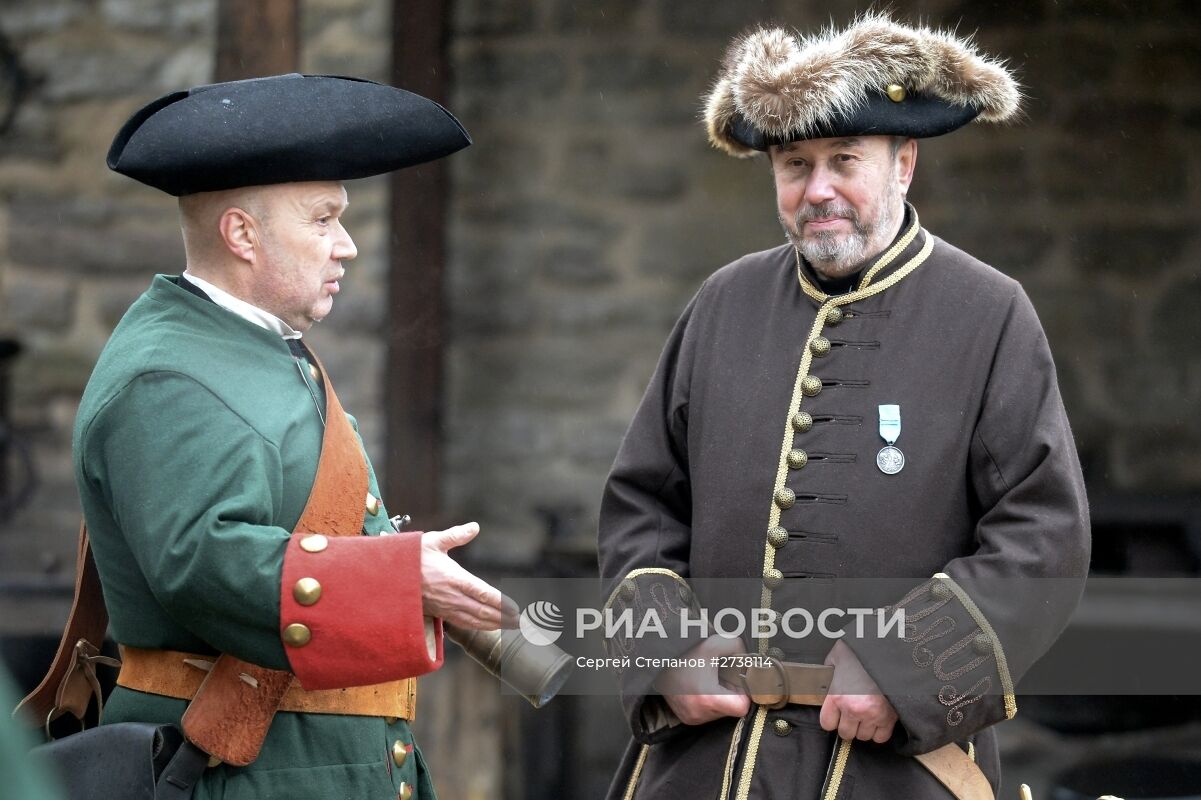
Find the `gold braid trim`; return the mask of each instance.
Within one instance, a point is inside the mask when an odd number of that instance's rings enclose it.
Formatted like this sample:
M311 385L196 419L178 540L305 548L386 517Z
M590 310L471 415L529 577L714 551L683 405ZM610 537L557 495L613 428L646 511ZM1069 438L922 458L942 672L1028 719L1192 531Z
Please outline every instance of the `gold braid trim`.
M746 718L740 718L734 730L728 752L723 775L723 780L721 792L719 796L720 800L727 800L733 776L733 769L742 732Z
M623 796L623 800L632 800L646 759L649 753L650 745L643 745L641 749L625 792Z
M691 590L686 580L675 572L665 568L640 568L632 571L622 578L613 590L602 608L602 612L606 610L612 605L624 582L633 578L646 574L657 574L670 576L683 586Z
M833 765L827 790L822 800L834 800L837 796L849 758L853 740L845 739L840 739L837 754Z
M933 576L949 587L977 625L990 637L1004 694L1004 704L1006 719L1011 719L1017 714L1017 708L1014 687L1001 643L993 628L970 596L951 577L944 573L937 573Z
M767 714L767 707L759 706L754 720L750 739L740 778L736 800L747 800L749 796L750 785L753 774Z

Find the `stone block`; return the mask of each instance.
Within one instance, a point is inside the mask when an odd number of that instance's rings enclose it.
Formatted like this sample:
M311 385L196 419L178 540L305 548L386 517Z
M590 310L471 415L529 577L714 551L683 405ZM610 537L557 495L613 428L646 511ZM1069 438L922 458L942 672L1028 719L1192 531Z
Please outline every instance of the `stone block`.
M86 314L95 319L103 329L105 336L112 331L128 309L149 286L152 281L152 276L149 272L142 276L131 276L125 279L93 280L85 284L84 296L80 301L89 307L81 311L81 315Z
M1168 284L1168 291L1162 294L1149 318L1149 333L1154 348L1166 363L1184 364L1190 361L1201 361L1201 352L1197 350L1198 336L1198 322L1201 318L1201 277L1193 269L1187 280Z
M1141 87L1166 90L1166 100L1179 93L1195 97L1199 94L1196 80L1201 71L1201 45L1196 40L1194 35L1180 31L1175 39L1156 41L1150 40L1141 42L1133 49L1128 76L1129 81Z
M467 36L486 35L509 35L530 32L538 28L537 0L460 0L452 4L452 28L455 35Z
M630 199L658 203L663 203L682 197L689 185L685 162L678 158L678 146L670 147L675 138L645 136L641 139L595 138L591 137L572 143L562 179L556 183L585 195L608 194Z
M1083 141L1066 141L1050 148L1039 165L1040 191L1053 201L1071 206L1092 207L1105 205L1113 200L1109 187L1120 187L1120 197L1124 204L1172 206L1186 200L1190 179L1183 169L1164 169L1165 164L1186 164L1186 152L1167 139L1133 145L1122 140L1120 133L1113 133Z
M659 22L661 32L669 36L689 37L694 36L710 36L720 41L719 48L724 46L727 40L744 29L758 23L767 21L775 12L771 5L763 0L750 0L738 3L728 2L701 4L676 2L672 0L658 0ZM722 53L719 49L713 53L714 68Z
M608 248L583 243L567 242L545 246L539 254L538 259L541 275L553 282L573 286L601 287L611 285L618 275Z
M1051 283L1031 280L1023 284L1040 318L1056 358L1073 360L1115 352L1129 353L1134 341L1137 311L1128 295L1122 294L1095 280Z
M1051 268L1057 234L1044 225L1034 226L1003 216L986 220L975 214L958 214L942 222L922 216L923 225L948 242L1010 276L1022 280L1040 275Z
M589 2L552 2L551 25L555 30L584 34L589 36L629 32L636 30L641 20L649 11L648 4L639 0L593 0Z
M70 35L48 37L39 43L39 47L21 51L22 60L39 85L39 96L53 103L60 103L147 94L146 86L154 86L162 64L183 41L172 42L170 38L142 34L88 33L73 30Z
M215 28L217 0L188 0L184 2L165 3L160 0L101 0L99 7L101 19L112 27L135 31L160 32L189 32Z
M4 302L6 322L18 330L31 329L66 334L74 318L75 287L73 281L61 274L41 274L22 271L12 271L5 282Z
M86 11L86 5L75 0L44 0L36 3L6 3L0 10L0 27L6 35L15 39L22 39L41 34L57 32L80 18Z
M10 208L10 258L19 263L72 273L130 273L179 272L184 264L184 252L175 211L168 205L135 206L116 203L106 198L69 197L59 198L35 195L13 197Z
M668 93L683 84L699 82L711 77L702 73L703 62L695 58L682 58L653 45L648 47L618 46L581 57L582 73L581 83L583 92L633 92Z
M1084 27L1079 29L1045 26L1026 30L1005 49L1004 53L1020 71L1020 79L1029 98L1036 102L1051 103L1065 94L1103 99L1105 90L1126 58L1126 48L1120 48L1117 40L1103 31Z
M534 51L513 49L487 44L460 48L462 52L455 53L455 109L471 129L470 118L511 120L517 115L529 113L561 95L568 81L564 53L548 47Z
M1195 226L1184 222L1174 225L1163 222L1138 224L1124 223L1098 224L1081 230L1074 240L1072 261L1083 276L1105 274L1124 279L1132 285L1147 285L1165 272L1193 263L1191 256L1183 250L1188 243L1196 241Z
M546 143L534 138L529 130L515 130L493 126L473 132L476 138L472 146L449 159L455 198L471 194L518 195L534 194L546 188Z
M1108 472L1116 488L1131 491L1141 491L1158 495L1168 491L1184 491L1195 492L1201 488L1201 462L1195 455L1201 448L1201 432L1194 426L1165 423L1116 433L1111 444Z

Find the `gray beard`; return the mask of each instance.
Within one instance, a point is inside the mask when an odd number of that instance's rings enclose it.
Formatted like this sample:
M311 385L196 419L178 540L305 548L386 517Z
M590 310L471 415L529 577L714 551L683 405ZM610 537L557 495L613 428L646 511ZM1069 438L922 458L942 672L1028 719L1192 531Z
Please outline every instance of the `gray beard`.
M819 206L809 206L799 210L791 226L781 220L787 238L816 271L827 278L840 278L853 273L868 258L882 252L887 242L877 241L880 236L886 236L896 228L903 206L903 199L899 191L886 188L881 197L882 216L873 224L863 222L854 208L830 203ZM828 216L842 216L852 223L853 230L842 238L834 232L821 232L810 238L805 238L800 234L804 222Z

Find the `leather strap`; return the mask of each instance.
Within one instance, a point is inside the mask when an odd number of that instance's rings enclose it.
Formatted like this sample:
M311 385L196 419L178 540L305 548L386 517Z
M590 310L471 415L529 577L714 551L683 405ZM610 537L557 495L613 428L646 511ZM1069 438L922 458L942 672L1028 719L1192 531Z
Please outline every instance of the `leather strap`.
M416 688L416 679L410 678L379 684L339 689L309 691L294 683L284 693L279 705L279 711L402 718L410 720L414 719ZM130 689L180 699L192 700L218 657L175 651L141 649L126 646L121 649L121 670L116 684Z
M290 672L265 669L223 653L200 685L182 720L186 737L211 756L242 767L256 758L275 713L295 678ZM102 642L107 629L108 618L98 574L90 548L86 524L81 525L75 591L71 612L51 668L37 688L21 701L15 712L33 725L43 726L69 712L82 722L93 696L99 701L99 687L94 674L97 651L90 643ZM326 424L318 468L308 501L294 532L299 533L319 531L327 536L359 535L362 531L365 498L369 483L367 467L356 436L320 361L311 352L326 396Z
M772 658L768 667L754 667L743 669L728 667L719 668L718 676L721 683L744 690L754 703L775 709L790 704L821 706L828 692L834 670L832 666L780 661ZM980 768L958 745L950 743L931 752L915 756L916 760L958 800L994 800L995 796L987 779Z

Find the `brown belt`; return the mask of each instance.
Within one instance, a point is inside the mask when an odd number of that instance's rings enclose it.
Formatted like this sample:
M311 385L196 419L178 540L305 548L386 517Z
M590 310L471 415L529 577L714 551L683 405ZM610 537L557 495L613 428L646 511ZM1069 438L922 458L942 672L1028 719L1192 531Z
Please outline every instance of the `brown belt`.
M719 680L724 684L743 689L754 703L776 710L788 704L821 706L828 692L834 671L832 666L780 661L770 658L769 666L744 668L724 667L718 669ZM928 753L915 756L916 760L958 800L994 800L995 796L987 779L976 763L958 745L951 743Z
M380 684L327 690L306 691L294 682L286 691L279 706L279 711L414 719L417 680L410 678ZM185 700L192 700L215 663L217 656L205 656L176 651L145 649L121 646L122 664L117 680L119 686L138 691ZM253 677L246 675L242 681L255 681Z

